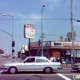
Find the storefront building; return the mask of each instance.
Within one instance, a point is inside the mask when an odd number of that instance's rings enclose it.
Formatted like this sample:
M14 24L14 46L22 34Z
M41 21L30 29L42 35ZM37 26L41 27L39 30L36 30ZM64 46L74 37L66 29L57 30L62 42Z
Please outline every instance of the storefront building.
M72 42L67 42L53 41L44 41L43 44L43 52L44 56L45 56L50 59L52 57L63 59L64 59L68 58L71 62L71 59L73 59L73 55L72 46ZM38 42L31 42L30 44L31 54L32 56L36 56L37 54L38 49L40 51L39 56L41 56L42 55L41 50L41 45L39 46ZM74 42L75 56L76 59L80 58L80 42Z

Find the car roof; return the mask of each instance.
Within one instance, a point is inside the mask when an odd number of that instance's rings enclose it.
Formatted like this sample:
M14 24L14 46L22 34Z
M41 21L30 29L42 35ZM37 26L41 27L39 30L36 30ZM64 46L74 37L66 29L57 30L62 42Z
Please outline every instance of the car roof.
M29 56L29 58L45 58L47 57L41 56Z

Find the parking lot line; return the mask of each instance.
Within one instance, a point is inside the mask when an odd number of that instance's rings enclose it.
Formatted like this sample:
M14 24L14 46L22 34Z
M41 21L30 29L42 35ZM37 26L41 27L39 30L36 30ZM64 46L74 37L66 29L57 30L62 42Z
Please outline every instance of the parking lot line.
M56 74L59 76L65 79L66 80L71 80L71 79L61 74Z

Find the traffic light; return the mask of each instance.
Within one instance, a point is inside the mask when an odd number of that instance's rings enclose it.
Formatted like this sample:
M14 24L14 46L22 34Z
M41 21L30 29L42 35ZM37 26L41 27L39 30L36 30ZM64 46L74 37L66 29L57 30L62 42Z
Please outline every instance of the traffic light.
M12 52L15 52L15 50L12 50Z
M77 22L80 22L80 20L77 20Z
M15 45L15 41L12 41L12 47L16 46Z

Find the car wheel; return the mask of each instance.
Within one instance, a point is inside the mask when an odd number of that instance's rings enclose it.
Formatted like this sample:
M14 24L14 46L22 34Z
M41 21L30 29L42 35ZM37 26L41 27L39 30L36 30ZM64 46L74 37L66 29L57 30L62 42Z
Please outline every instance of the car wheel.
M46 74L50 74L52 71L53 70L49 67L46 67L44 70L44 71Z
M10 74L16 74L18 71L16 67L10 67L8 71Z
M80 73L80 70L77 70L78 73Z

